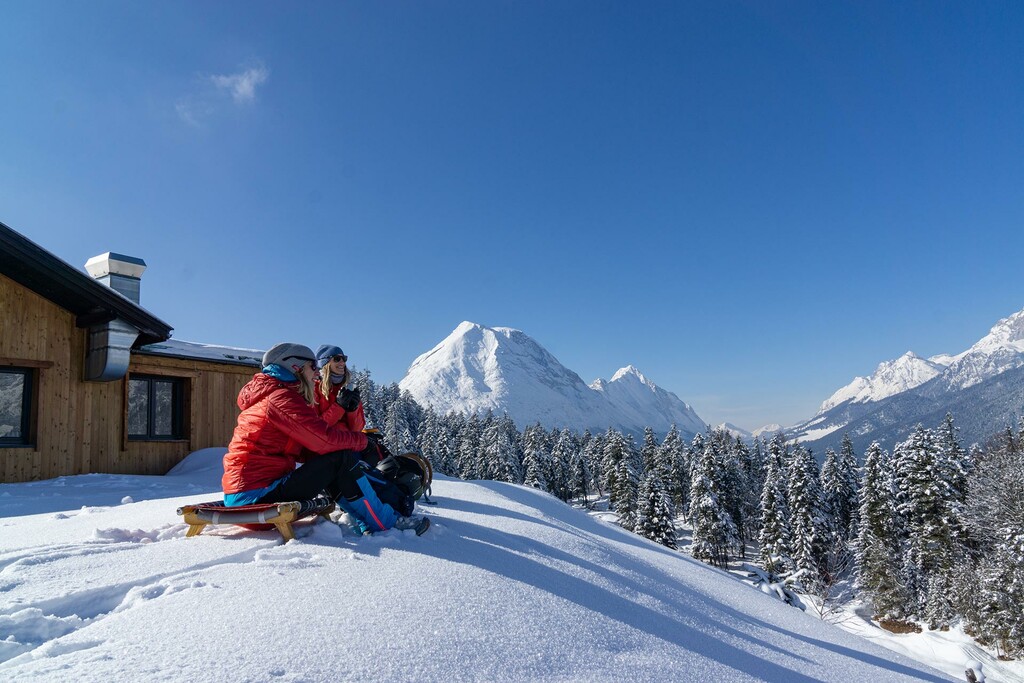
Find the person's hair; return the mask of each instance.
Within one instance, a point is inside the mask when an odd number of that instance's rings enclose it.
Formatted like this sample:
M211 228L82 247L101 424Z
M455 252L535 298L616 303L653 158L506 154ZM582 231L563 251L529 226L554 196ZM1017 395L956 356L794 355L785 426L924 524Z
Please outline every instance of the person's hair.
M316 404L315 395L315 388L312 380L309 380L301 369L296 374L298 378L299 384L296 389L303 397L307 404L312 406ZM304 368L305 363L303 363Z
M319 385L320 391L325 398L329 398L332 385L330 364L330 359L321 371L321 377ZM348 384L351 377L346 364L345 377L341 385L341 388L345 388Z

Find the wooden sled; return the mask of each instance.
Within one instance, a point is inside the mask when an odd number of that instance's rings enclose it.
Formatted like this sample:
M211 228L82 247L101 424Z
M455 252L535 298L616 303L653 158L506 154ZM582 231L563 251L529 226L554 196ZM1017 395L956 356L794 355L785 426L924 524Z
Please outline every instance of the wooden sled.
M192 537L200 534L206 525L229 524L255 530L268 530L276 527L286 541L295 538L292 523L299 520L316 515L328 518L330 513L335 510L335 503L326 496L319 496L311 500L226 507L222 501L212 501L178 508L177 514L182 516L189 527L186 537Z

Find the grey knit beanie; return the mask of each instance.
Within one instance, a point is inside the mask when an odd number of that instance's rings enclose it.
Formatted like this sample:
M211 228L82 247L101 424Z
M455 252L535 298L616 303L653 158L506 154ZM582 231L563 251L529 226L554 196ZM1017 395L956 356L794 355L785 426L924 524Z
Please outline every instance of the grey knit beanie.
M297 373L306 361L315 363L315 357L313 352L309 347L299 344L285 342L277 344L272 347L263 355L262 364L264 368L271 364L275 364Z

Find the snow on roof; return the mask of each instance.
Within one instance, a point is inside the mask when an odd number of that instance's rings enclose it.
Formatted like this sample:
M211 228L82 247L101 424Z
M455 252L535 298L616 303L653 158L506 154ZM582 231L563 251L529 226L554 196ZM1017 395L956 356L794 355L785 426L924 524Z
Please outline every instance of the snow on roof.
M260 367L264 350L248 349L231 347L199 343L173 339L140 347L139 352L146 354L236 364Z

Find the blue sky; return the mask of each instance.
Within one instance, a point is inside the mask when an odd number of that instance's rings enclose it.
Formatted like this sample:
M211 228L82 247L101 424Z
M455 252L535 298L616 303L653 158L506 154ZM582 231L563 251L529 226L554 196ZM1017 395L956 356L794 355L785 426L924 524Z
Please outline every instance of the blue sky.
M413 2L260 3L12 2L0 11L0 220L76 266L107 250L145 258L142 304L173 326L178 339L261 348L283 340L338 343L379 381L398 381L411 361L465 320L522 329L588 382L629 363L685 400L708 422L730 421L748 429L810 417L835 389L910 349L923 356L965 350L999 319L1024 308L1020 263L1024 231L1024 4L1017 2L749 2Z

